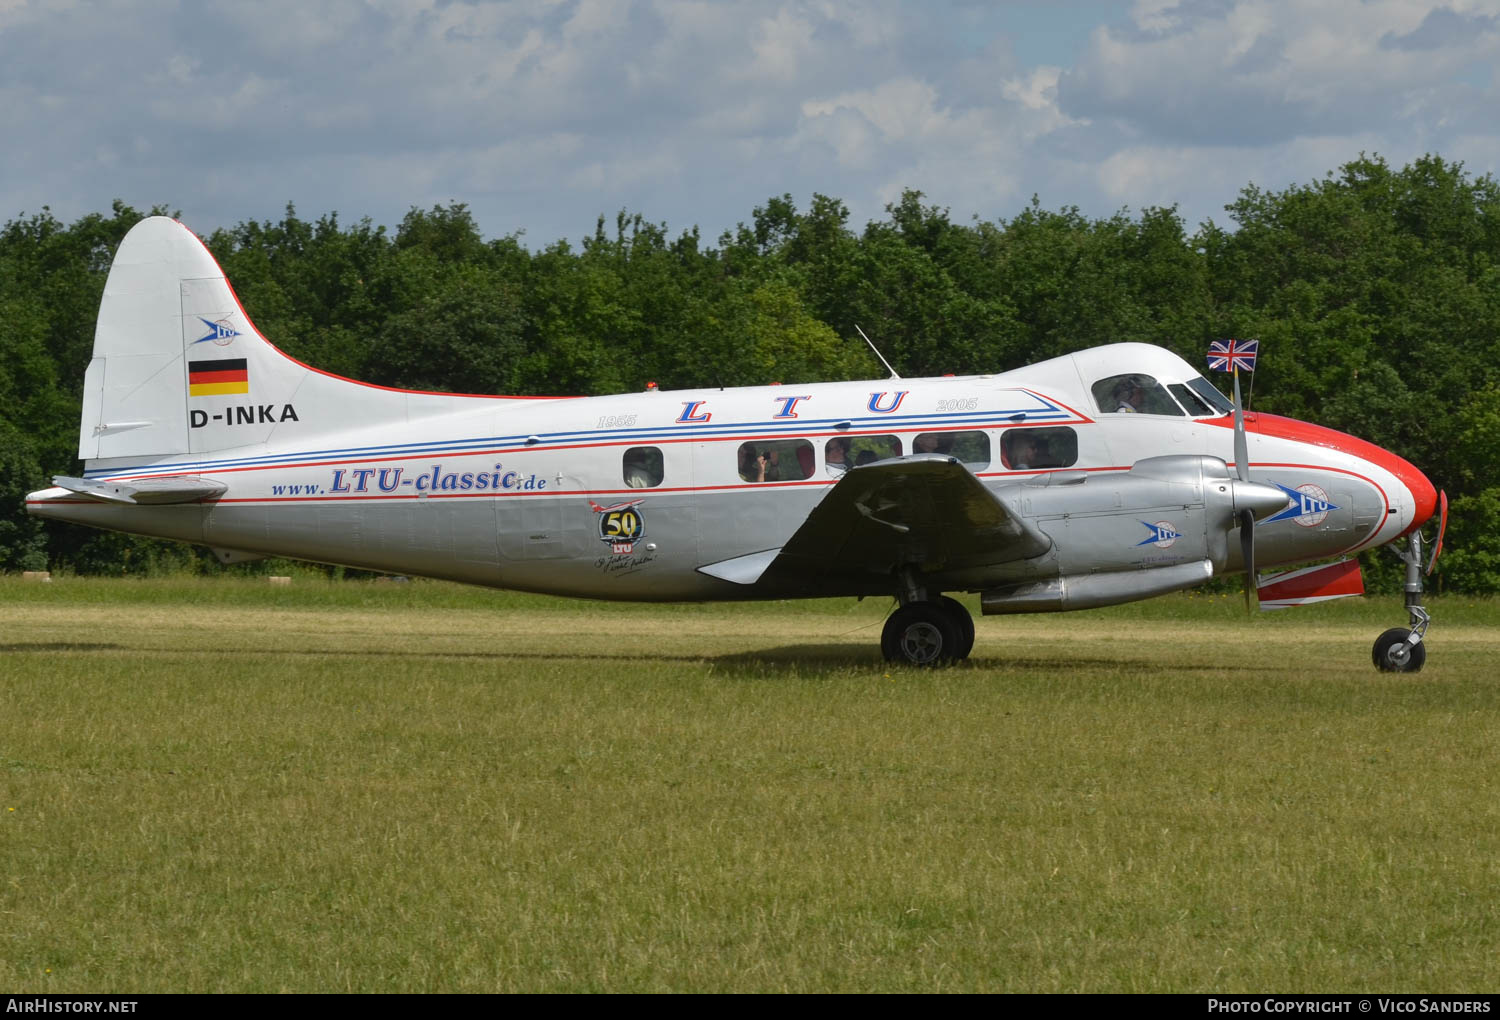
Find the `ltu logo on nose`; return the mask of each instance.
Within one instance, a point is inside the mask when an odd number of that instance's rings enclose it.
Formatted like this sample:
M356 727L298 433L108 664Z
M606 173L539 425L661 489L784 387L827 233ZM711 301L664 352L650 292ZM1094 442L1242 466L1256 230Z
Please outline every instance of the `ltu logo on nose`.
M1332 503L1326 490L1312 483L1306 483L1292 489L1278 483L1277 485L1288 497L1290 502L1287 508L1267 519L1266 523L1289 519L1304 527L1315 527L1323 522L1331 511L1341 508L1337 505Z

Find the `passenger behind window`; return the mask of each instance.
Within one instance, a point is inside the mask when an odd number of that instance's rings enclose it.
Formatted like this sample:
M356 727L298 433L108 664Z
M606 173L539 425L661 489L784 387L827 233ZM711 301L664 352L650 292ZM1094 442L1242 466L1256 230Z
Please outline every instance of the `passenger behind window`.
M828 441L825 447L825 469L828 475L835 477L841 477L849 469L848 457L852 441L848 437L837 436Z
M1025 470L1042 465L1037 442L1035 437L1024 433L1015 437L1009 445L1009 451L1010 467L1014 470Z
M982 471L990 465L990 441L986 432L977 430L919 433L912 441L913 454L937 454L956 458L972 471Z
M747 482L765 482L801 480L811 476L814 460L812 445L805 440L769 440L758 443L745 443L740 446L738 466L740 477Z
M739 472L742 479L748 482L764 482L768 480L768 471L772 464L770 456L766 453L758 450L751 444L743 444L740 450L740 463Z
M902 444L899 438L893 435L855 436L852 441L852 451L846 451L846 461L852 458L857 466L877 461L902 456Z
M1068 427L1010 429L1001 437L1002 461L1010 470L1038 470L1073 466L1077 460L1077 436L1073 429Z
M626 485L633 488L648 488L660 485L664 476L662 452L655 447L636 447L625 450L622 460L622 473Z

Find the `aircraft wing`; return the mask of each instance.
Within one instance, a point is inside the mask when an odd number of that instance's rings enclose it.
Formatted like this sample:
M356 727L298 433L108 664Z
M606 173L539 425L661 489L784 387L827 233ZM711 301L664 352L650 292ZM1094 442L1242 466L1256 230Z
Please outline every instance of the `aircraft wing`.
M907 565L926 575L1009 562L1041 555L1051 547L1051 540L1013 512L957 460L939 455L914 455L849 469L779 551L771 551L704 568L705 572L741 583L765 582L815 588L889 579L893 572Z

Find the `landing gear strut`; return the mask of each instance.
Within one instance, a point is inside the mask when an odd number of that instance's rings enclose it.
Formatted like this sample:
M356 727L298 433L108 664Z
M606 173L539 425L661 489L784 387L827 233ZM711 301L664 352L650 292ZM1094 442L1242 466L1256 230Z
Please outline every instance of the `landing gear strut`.
M1406 549L1397 553L1406 565L1405 604L1410 620L1410 628L1392 628L1381 634L1374 644L1372 656L1375 667L1384 672L1419 672L1425 662L1425 646L1422 642L1431 619L1422 603L1423 587L1422 576L1421 533L1415 530L1409 535Z
M963 605L953 598L940 595L931 598L926 590L909 583L902 595L902 604L886 621L881 640L882 653L888 661L921 666L932 666L964 659L970 654L975 640L975 630L972 618Z

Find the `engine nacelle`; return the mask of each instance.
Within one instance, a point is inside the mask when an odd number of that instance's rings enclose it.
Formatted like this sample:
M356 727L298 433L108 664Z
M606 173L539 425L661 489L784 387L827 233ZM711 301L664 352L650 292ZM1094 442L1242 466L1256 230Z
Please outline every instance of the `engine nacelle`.
M1191 586L1228 567L1238 511L1249 510L1258 520L1287 506L1287 496L1276 487L1235 479L1222 459L1207 456L1181 455L1143 459L1123 473L1053 472L1001 491L999 496L1051 538L1053 545L1044 560L1032 561L1032 577L986 589L982 596L985 613L1083 608L1144 598Z
M981 594L981 608L985 615L1075 610L1101 607L1148 598L1195 586L1213 576L1214 567L1206 560L1172 566L1049 578L990 589Z
M1059 472L1040 476L1007 492L1019 511L1053 539L1060 575L1147 569L1208 560L1216 570L1225 570L1230 552L1229 531L1235 527L1235 492L1238 485L1223 460L1214 457L1179 455L1140 460L1126 473Z

